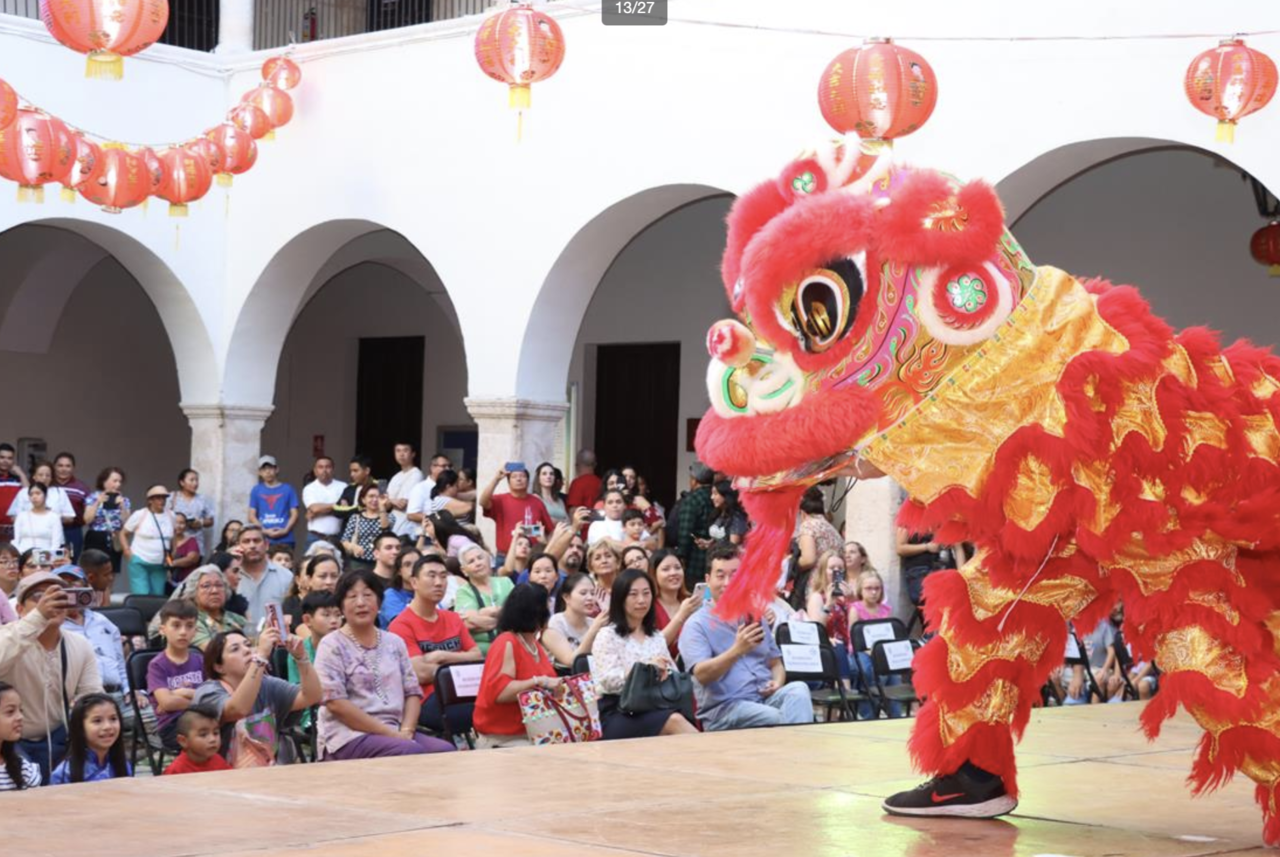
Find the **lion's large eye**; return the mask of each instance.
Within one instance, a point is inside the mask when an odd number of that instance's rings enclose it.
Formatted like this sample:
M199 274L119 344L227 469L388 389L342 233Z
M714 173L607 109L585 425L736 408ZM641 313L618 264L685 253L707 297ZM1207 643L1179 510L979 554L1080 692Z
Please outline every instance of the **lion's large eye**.
M793 290L788 290L789 306L784 307L788 322L798 335L804 350L809 353L821 353L829 348L848 332L864 292L864 283L860 260L864 258L861 254L857 257L837 259L807 273Z

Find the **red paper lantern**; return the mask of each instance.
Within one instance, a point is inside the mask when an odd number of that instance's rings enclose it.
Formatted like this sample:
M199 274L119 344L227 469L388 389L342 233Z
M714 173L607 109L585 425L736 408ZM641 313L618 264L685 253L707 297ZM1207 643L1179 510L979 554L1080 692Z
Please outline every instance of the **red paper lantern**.
M242 103L230 111L228 115L228 120L237 127L246 132L255 140L261 139L272 131L272 124L266 113L254 104Z
M292 90L300 83L302 75L301 70L298 65L286 57L272 57L265 62L262 69L262 77L264 81L283 90Z
M81 134L73 135L75 150L75 162L67 177L63 182L61 197L64 202L75 203L76 191L82 183L96 180L102 170L102 150L98 145Z
M1248 47L1240 39L1225 39L1215 48L1204 51L1193 60L1186 71L1184 82L1185 94L1194 108L1218 120L1216 139L1220 142L1234 143L1235 124L1242 118L1264 107L1274 97L1277 87L1277 67L1266 54Z
M293 118L294 106L291 97L284 91L272 85L265 83L243 96L242 102L256 106L267 116L272 128L263 138L272 141L275 137L275 130L289 122Z
M207 132L206 137L213 141L223 152L224 156L221 169L216 176L219 186L230 187L234 177L247 171L255 164L258 152L256 143L250 134L231 123L224 123Z
M146 168L146 174L148 179L150 195L159 195L166 183L166 174L164 164L159 155L149 147L142 147L136 153L143 161Z
M522 110L529 108L531 103L531 84L551 77L560 67L565 55L565 43L563 33L554 18L523 3L492 13L481 25L475 40L475 57L482 71L492 78L509 85L509 107Z
M18 107L18 101L16 93L4 80L0 78L0 130L7 128L15 119Z
M75 163L75 144L72 135L61 121L40 111L25 108L18 110L15 120L8 128L0 129L0 176L19 183L18 202L44 202L43 186L48 183L64 181Z
M86 77L119 80L123 75L123 57L130 56L150 47L163 33L169 18L168 0L40 0L40 16L50 33L63 45L87 56Z
M1269 275L1273 277L1280 277L1280 220L1273 220L1267 225L1255 232L1250 243L1251 254L1256 261L1267 266Z
M205 160L212 174L216 174L222 171L225 158L225 154L220 146L214 141L207 137L200 137L185 144L186 148L202 156Z
M189 203L201 198L210 190L213 175L206 156L189 146L166 149L159 155L165 174L165 183L157 195L170 202L169 217L187 217Z
M891 146L893 140L916 131L929 119L938 99L936 77L930 65L922 56L887 39L871 39L859 47L842 52L828 64L819 82L818 99L823 116L831 127L841 134L855 133L875 146Z
M125 209L139 205L150 195L152 184L145 159L117 144L105 147L102 151L102 167L95 179L79 185L79 193L87 200L102 207L103 212L118 214Z

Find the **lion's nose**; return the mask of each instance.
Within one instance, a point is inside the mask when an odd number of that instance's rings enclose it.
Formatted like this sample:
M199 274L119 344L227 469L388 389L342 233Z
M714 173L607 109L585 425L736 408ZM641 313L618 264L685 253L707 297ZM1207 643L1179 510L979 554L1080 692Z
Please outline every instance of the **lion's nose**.
M712 357L727 365L738 367L747 365L756 348L756 341L754 335L746 326L735 320L723 320L714 324L709 331L707 341L708 351Z

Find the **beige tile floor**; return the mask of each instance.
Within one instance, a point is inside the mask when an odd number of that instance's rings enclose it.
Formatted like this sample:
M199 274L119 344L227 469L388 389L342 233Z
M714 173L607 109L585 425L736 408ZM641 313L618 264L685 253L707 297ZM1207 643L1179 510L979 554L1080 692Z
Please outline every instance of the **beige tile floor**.
M433 855L549 857L656 855L700 857L926 857L957 854L1002 857L1121 855L1265 855L1250 783L1240 780L1210 797L1192 800L1183 783L1199 732L1189 719L1171 720L1156 744L1148 745L1137 730L1137 703L1047 711L1034 716L1019 754L1023 804L1006 820L982 822L889 819L879 809L880 798L916 781L903 751L909 721L820 725L773 730L322 765L73 786L3 796L0 851L4 856L219 857L387 857Z

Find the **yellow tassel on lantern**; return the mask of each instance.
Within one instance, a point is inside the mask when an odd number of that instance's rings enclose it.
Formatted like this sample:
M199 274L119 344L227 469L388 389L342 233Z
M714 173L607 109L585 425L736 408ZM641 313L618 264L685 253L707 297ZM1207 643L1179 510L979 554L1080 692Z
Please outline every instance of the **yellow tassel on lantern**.
M141 210L145 218L149 208L149 197L143 200L141 204Z
M39 186L19 185L17 192L17 202L21 204L44 204L44 186Z
M95 50L87 53L85 78L118 81L123 79L123 57L110 51L100 50Z
M71 187L63 186L60 192L60 197L63 202L71 204L75 204L77 195L75 190Z
M216 177L217 183L220 187L228 188L233 185L233 175L229 173L218 173Z
M261 139L264 141L274 141L276 138L276 132L274 128L273 128L264 135Z
M1216 140L1218 142L1233 144L1234 140L1236 123L1227 121L1219 121L1217 125Z
M513 84L509 88L509 108L521 110L529 109L531 105L531 88L529 85Z
M872 155L878 155L893 151L893 139L868 138L860 140L860 148L864 153Z
M189 211L188 205L183 203L171 203L169 207L169 216L176 218L184 218L188 217Z
M1268 272L1270 277L1280 277L1280 264L1276 264L1269 266Z

